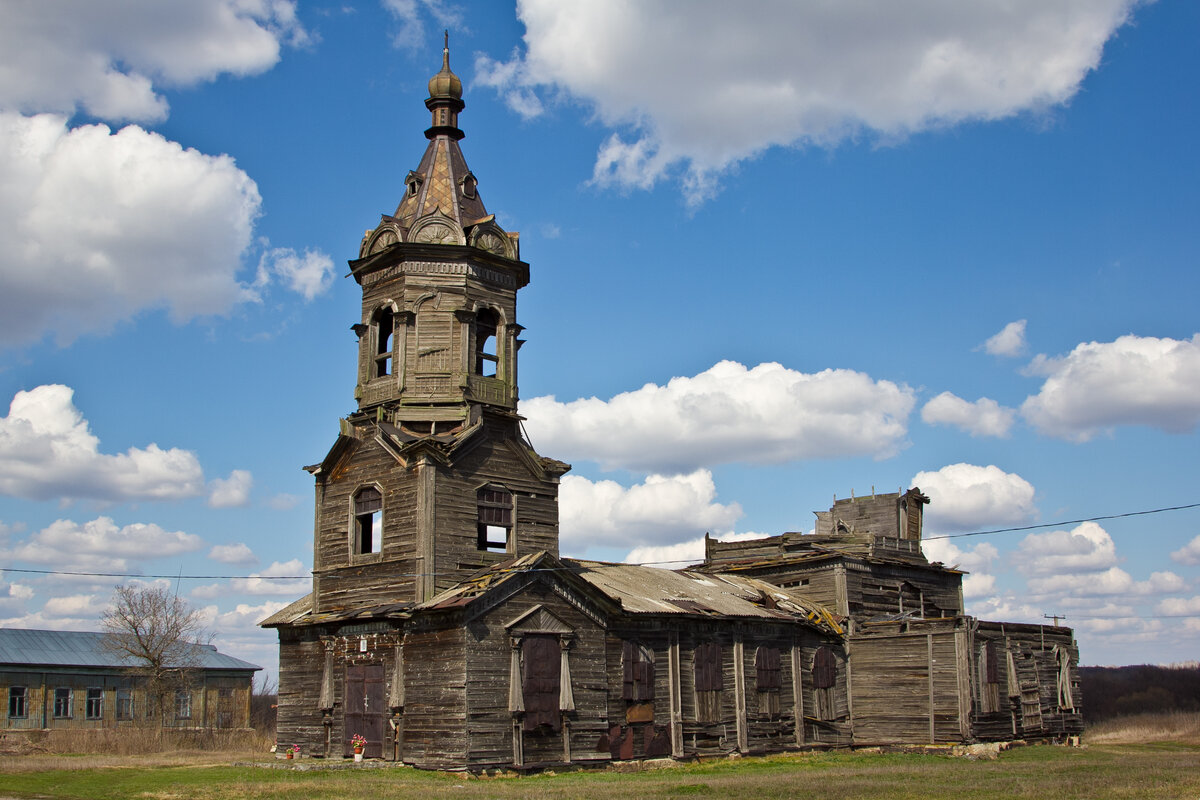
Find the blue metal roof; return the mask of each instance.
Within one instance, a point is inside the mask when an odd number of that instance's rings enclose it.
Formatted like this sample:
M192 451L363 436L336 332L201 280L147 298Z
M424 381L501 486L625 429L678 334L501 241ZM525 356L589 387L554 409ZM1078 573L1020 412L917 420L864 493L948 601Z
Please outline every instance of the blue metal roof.
M68 666L112 668L128 668L137 664L106 651L100 644L105 634L98 632L60 631L0 628L0 666L13 665ZM197 651L200 659L196 667L212 670L261 670L259 666L221 653L212 645L199 645Z

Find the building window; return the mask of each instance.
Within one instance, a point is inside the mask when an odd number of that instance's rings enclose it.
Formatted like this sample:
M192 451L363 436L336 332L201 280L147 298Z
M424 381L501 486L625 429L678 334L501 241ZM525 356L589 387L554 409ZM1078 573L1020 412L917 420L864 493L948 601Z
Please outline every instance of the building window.
M127 688L119 688L116 690L115 705L115 715L117 720L133 720L133 701L131 689Z
M478 518L477 525L477 546L479 550L493 552L510 552L513 511L513 499L511 493L503 489L484 487L477 491Z
M709 642L697 646L694 653L694 673L697 710L698 722L709 723L719 722L721 718L721 698L723 686L722 655L720 644Z
M488 377L496 377L499 358L497 352L497 332L499 321L496 312L490 309L484 309L477 312L475 324L475 359L474 372L478 375Z
M103 692L102 688L94 687L89 687L86 691L85 718L89 720L98 720L103 718Z
M191 719L191 694L186 690L177 690L175 696L175 715L176 719Z
M837 659L830 647L822 646L816 650L813 660L812 672L817 718L823 720L833 720L837 718L837 706L835 690L837 678Z
M16 719L28 717L28 691L27 687L21 686L9 686L8 717Z
M624 641L622 655L623 669L623 698L626 702L626 723L654 722L655 674L655 661L653 649L632 641Z
M216 724L218 728L233 728L233 690L230 688L218 688L218 695L216 719Z
M382 308L375 313L374 320L375 342L374 369L373 377L384 377L392 374L394 315L391 308Z
M773 717L778 716L780 712L780 692L782 685L782 678L780 660L780 650L776 647L761 646L757 648L755 657L756 675L756 685L759 707L759 713Z
M359 490L353 500L354 510L353 550L356 555L381 553L382 535L382 494L376 487L368 486Z
M999 654L996 642L992 639L983 643L980 653L979 669L980 685L980 710L984 713L993 713L1001 710L1000 699L999 673Z
M557 732L561 726L560 699L561 655L560 637L556 635L540 634L532 634L524 636L521 644L522 674L522 691L525 715L523 725L525 731L532 732L541 727Z
M54 718L70 718L73 716L72 709L73 704L72 689L65 687L56 687L54 693L53 714Z

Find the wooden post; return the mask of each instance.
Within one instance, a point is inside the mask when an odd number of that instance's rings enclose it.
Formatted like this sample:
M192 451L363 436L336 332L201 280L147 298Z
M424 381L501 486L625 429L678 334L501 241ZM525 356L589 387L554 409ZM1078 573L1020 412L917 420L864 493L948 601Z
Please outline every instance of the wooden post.
M678 758L683 757L682 708L680 658L678 632L671 632L669 636L668 657L668 683L670 698L670 729L672 756Z
M847 578L845 564L839 563L835 565L834 579L835 577L835 592L837 611L841 616L849 616Z
M416 601L422 602L431 598L435 592L435 548L434 533L435 501L435 477L436 467L427 455L421 454L416 466L418 486L416 500L416 517L417 561L419 573L416 580Z
M803 689L802 670L802 654L799 642L793 640L791 650L791 659L793 702L795 727L795 741L798 746L803 746L805 742Z
M971 738L970 712L970 663L969 654L971 646L968 629L961 627L955 630L956 674L957 684L959 727L960 736L964 742Z
M735 640L733 645L734 667L735 703L737 746L740 753L745 753L749 750L748 743L745 675L744 662L744 644L742 639L739 635Z
M927 673L928 696L929 712L929 740L931 744L936 743L935 712L934 675L933 642L933 638L932 634L927 634L927 662L928 666Z

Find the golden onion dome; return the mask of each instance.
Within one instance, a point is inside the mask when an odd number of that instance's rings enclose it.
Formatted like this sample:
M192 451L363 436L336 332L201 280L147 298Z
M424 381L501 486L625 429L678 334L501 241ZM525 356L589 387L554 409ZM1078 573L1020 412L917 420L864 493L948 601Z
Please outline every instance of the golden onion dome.
M462 99L462 83L458 76L451 71L449 64L448 33L446 39L446 44L443 51L443 64L441 70L430 79L428 86L430 99L445 98Z

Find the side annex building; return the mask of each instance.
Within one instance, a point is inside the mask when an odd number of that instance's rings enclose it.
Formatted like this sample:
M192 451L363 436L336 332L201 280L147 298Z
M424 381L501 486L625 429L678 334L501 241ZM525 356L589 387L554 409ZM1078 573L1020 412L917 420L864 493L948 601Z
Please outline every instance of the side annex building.
M459 146L462 84L450 68L448 46L440 70L429 82L427 148L417 168L407 174L399 206L365 234L350 273L362 289L355 411L340 421L338 435L324 460L307 468L316 483L313 591L260 623L279 632L278 741L312 755L337 759L351 754L351 736L366 737L366 756L437 769L533 768L647 758L763 753L814 747L1026 739L1063 740L1082 731L1077 648L1070 627L981 621L963 613L962 572L927 560L921 549L924 497L919 489L840 500L817 516L815 532L728 543L706 540L705 561L682 571L564 558L559 554L558 485L570 465L535 453L519 428L517 368L523 328L517 321L516 295L531 279L515 233L505 231L487 211Z

